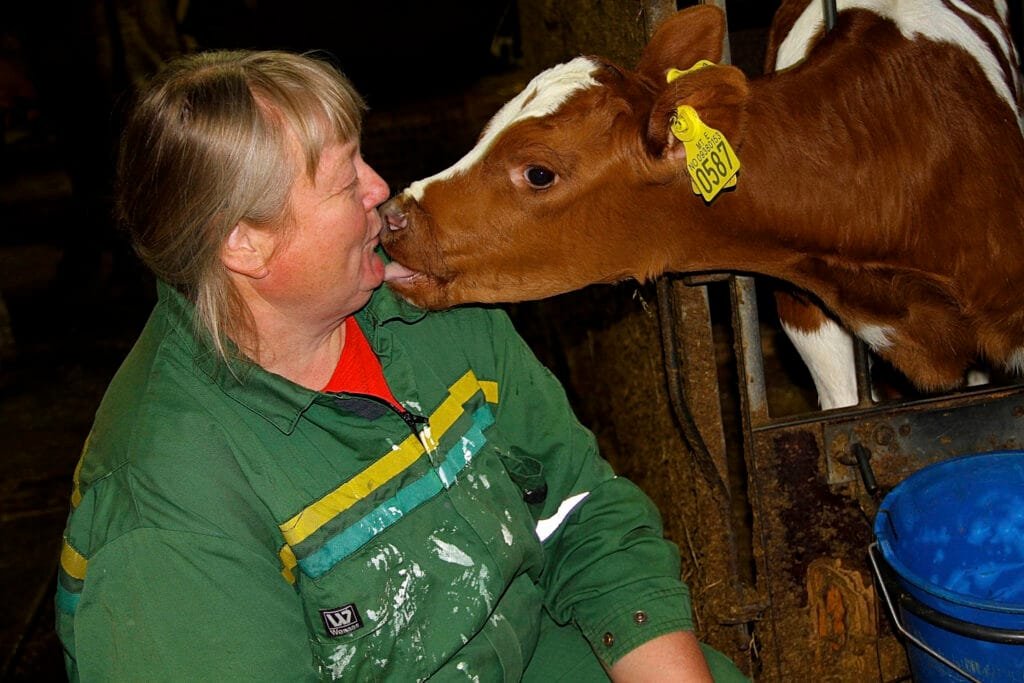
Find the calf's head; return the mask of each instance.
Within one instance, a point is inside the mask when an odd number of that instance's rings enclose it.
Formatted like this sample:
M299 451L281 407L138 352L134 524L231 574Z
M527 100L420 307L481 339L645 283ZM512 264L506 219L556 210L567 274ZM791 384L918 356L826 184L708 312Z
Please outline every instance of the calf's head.
M387 265L386 280L401 296L423 307L440 308L468 302L508 302L542 298L596 283L655 276L666 269L665 243L652 225L672 222L674 209L663 200L664 193L679 193L697 205L702 201L690 192L683 148L669 133L670 118L679 104L691 104L708 124L723 131L735 145L740 138L747 87L743 75L732 67L708 67L666 83L667 70L688 68L701 59L719 60L725 27L723 13L713 6L699 6L679 12L660 26L632 72L600 59L580 57L539 74L487 124L475 148L447 170L413 184L381 208L386 222L380 238L393 262Z

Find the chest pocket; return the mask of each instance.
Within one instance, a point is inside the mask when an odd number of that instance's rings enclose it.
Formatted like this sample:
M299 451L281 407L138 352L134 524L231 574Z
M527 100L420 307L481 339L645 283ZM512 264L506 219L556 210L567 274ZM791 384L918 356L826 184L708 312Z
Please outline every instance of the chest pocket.
M427 588L424 570L393 544L374 542L339 563L330 571L316 579L300 574L296 586L303 601L314 659L322 679L372 681L396 678L415 680L420 668L401 651L401 633L414 619L428 621L417 615L420 595Z
M465 522L488 552L506 580L511 580L517 573L526 573L536 580L542 568L543 560L543 549L536 533L536 523L528 501L531 491L544 489L540 477L534 477L525 483L513 477L510 471L508 450L501 446L500 435L492 433L493 440L478 456L471 467L464 474L460 485L450 490L450 499L454 510Z
M378 535L375 539L316 579L300 573L296 585L304 606L314 658L323 679L362 681L423 681L460 656L462 650L473 641L496 642L489 666L521 670L528 658L522 651L532 649L532 626L540 610L539 591L534 599L516 595L511 606L503 603L511 583L527 577L499 561L457 514L448 495L441 495L417 509L415 513ZM486 636L500 631L501 639Z
M314 658L323 678L361 681L426 679L473 651L474 667L487 667L491 680L516 680L529 660L536 637L536 625L541 609L541 594L533 582L542 567L543 553L522 488L509 477L498 447L490 444L480 449L449 486L373 536L369 542L315 578L299 569L295 583L303 602Z

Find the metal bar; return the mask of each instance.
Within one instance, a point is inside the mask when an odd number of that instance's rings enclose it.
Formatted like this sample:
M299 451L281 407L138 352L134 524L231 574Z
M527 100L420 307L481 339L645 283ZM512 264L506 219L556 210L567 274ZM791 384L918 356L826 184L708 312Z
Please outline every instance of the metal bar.
M752 430L769 422L769 415L757 306L756 288L753 278L746 276L738 276L732 279L730 289L733 312L733 324L736 348L737 369L741 387L741 402L744 414L745 430Z
M669 279L663 275L656 283L664 366L669 393L671 408L686 442L703 477L714 493L717 501L726 511L731 497L728 487L711 454L698 428L688 403L682 379L682 356L676 340L678 325L676 313L676 303Z
M690 409L697 428L702 436L710 456L724 481L729 482L729 469L720 391L718 380L719 370L715 352L715 342L708 286L690 286L683 280L673 277L670 282L677 313L677 336L680 336L680 354L683 381L688 393L699 393L701 399L690 401Z
M726 36L723 45L722 59L719 61L723 64L731 64L731 51L730 42L728 36L728 25L726 28ZM720 8L725 13L727 9L726 4L726 0L701 0L701 4L713 5Z
M855 376L859 407L866 407L873 404L871 375L870 372L870 362L869 353L866 345L862 341L853 336L853 345L855 369Z
M834 27L836 20L837 13L836 4L836 0L822 0L823 4L823 10L825 26L826 30L829 31Z

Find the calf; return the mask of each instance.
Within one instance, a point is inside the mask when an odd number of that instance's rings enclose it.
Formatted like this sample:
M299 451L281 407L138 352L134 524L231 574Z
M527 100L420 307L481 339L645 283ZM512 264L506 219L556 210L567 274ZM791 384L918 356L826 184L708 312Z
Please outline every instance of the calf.
M668 80L668 71L720 58L725 25L721 11L709 5L682 10L659 27L633 72L598 58L578 58L543 72L491 119L475 148L447 171L414 183L382 209L387 225L380 238L392 259L385 276L394 290L416 304L435 309L470 302L510 302L547 297L595 283L651 278L665 272L731 271L764 274L792 284L796 294L780 297L779 315L809 367L825 409L857 402L848 329L925 391L961 385L967 369L979 358L1019 372L1024 368L1024 314L1016 288L1024 281L1024 147L1017 56L1010 40L1004 0L839 0L836 27L824 34L818 0L784 0L773 23L767 58L775 72L752 80L730 66L707 66ZM679 105L687 105L730 142L741 165L736 185L709 201L693 192L685 148L669 130Z

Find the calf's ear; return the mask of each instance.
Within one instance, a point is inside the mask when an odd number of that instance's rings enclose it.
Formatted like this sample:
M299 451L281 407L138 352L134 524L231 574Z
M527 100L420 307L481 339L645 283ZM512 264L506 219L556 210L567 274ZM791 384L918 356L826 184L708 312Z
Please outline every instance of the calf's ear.
M697 5L679 11L660 24L641 55L636 71L657 84L665 82L667 72L671 69L688 69L702 59L717 62L721 59L726 25L724 12L714 5Z
M648 148L655 158L669 162L664 170L671 174L673 169L680 170L685 163L685 154L682 143L675 138L670 130L672 118L679 106L688 105L692 107L704 123L722 133L743 160L740 152L745 133L749 95L749 85L746 77L740 69L730 66L708 66L680 77L670 83L666 83L656 97L647 123L646 140Z

